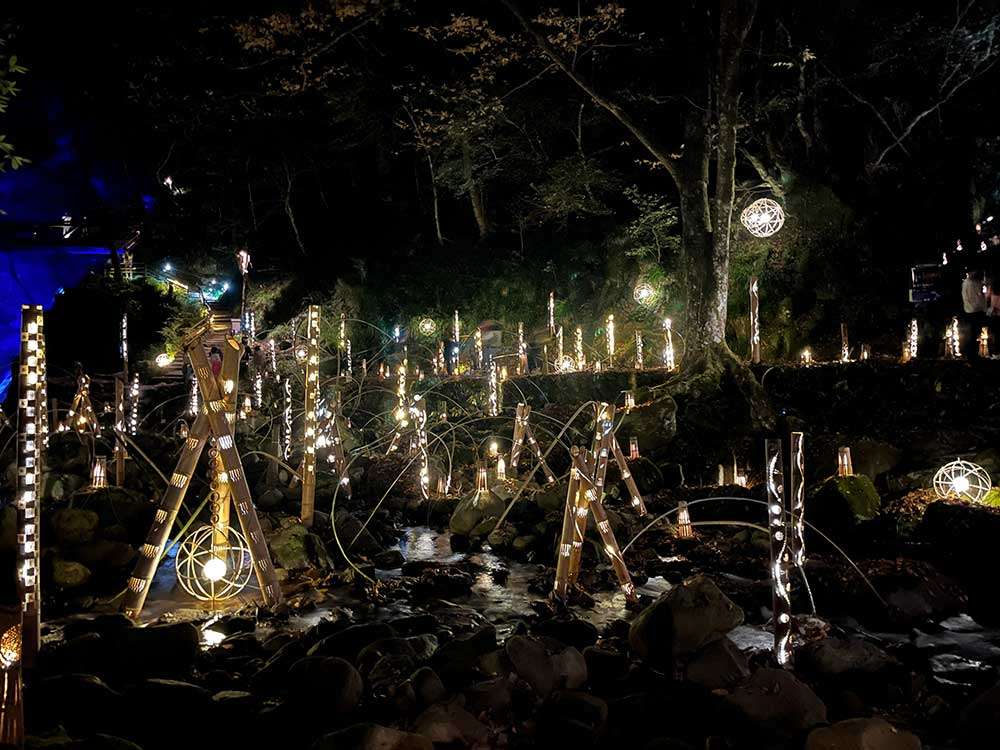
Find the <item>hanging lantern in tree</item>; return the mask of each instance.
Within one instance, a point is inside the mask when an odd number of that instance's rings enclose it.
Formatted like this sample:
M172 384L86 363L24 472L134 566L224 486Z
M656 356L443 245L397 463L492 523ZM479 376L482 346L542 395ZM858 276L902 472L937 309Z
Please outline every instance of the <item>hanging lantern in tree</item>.
M641 305L651 305L655 301L656 295L656 291L652 285L645 281L641 281L634 286L633 297L635 302Z
M779 231L783 225L785 217L782 207L775 200L768 198L762 198L753 202L742 211L740 218L741 222L751 234L756 237L765 238L773 235Z
M418 324L418 330L420 334L426 337L432 337L437 331L437 323L432 317L423 317Z

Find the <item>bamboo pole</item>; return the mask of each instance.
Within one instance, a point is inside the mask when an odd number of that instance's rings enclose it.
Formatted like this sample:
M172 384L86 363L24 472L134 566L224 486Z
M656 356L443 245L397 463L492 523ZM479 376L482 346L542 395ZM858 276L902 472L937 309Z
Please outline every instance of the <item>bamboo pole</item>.
M318 343L320 320L320 306L310 304L307 314L307 353L305 371L303 467L301 505L301 521L308 529L313 524L315 509L317 414L319 395L319 347Z
M770 539L771 559L770 564L774 637L774 655L779 665L784 666L790 662L791 612L788 545L781 440L768 438L765 442L765 471L769 521L768 526Z

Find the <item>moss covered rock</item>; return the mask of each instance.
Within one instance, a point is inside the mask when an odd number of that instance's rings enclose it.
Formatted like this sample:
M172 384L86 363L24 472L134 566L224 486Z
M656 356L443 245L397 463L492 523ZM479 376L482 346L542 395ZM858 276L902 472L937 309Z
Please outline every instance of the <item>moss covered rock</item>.
M806 507L807 518L822 529L835 531L850 528L862 521L872 520L879 514L881 507L881 498L870 477L863 475L842 476L831 477L822 484Z
M70 589L77 588L86 584L89 580L91 576L90 570L82 564L77 562L63 560L56 558L52 564L52 579L53 583L57 588L64 589Z
M63 508L54 513L51 520L52 530L57 542L61 544L72 545L90 542L95 536L99 523L99 516L95 511L77 508Z
M452 533L461 536L472 538L486 536L492 531L507 505L502 500L491 492L474 492L461 500L455 508L449 522L449 528Z

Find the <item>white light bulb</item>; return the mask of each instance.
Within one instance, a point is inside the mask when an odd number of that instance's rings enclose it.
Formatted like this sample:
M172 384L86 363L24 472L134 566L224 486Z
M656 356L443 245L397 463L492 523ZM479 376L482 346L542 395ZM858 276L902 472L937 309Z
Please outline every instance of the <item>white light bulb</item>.
M202 571L205 578L211 582L216 582L224 578L227 572L227 566L225 560L215 557L213 557L204 564Z
M970 481L966 475L956 476L952 481L952 487L955 492L960 495L967 493L970 488Z

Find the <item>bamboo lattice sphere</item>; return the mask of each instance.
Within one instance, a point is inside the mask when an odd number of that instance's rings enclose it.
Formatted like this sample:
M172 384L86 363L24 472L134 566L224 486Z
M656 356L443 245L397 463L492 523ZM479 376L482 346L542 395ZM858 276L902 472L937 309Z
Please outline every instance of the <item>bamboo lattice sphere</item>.
M427 337L433 336L437 331L437 324L435 320L429 317L425 317L419 321L418 328L420 334Z
M656 292L654 288L650 283L643 281L635 285L633 295L635 302L642 305L647 305L652 304L656 296Z
M222 601L237 596L246 586L253 571L252 559L248 543L240 532L230 526L222 533L226 540L224 544L212 543L217 530L212 525L204 525L193 532L184 540L176 557L176 569L178 581L185 591L201 601Z
M984 468L976 464L962 460L956 460L941 467L936 473L933 480L935 494L940 498L957 498L975 502L980 501L989 491L991 487L991 479Z
M775 201L769 198L762 198L753 202L742 211L740 221L752 235L763 238L768 237L778 232L784 224L785 216L782 207Z

